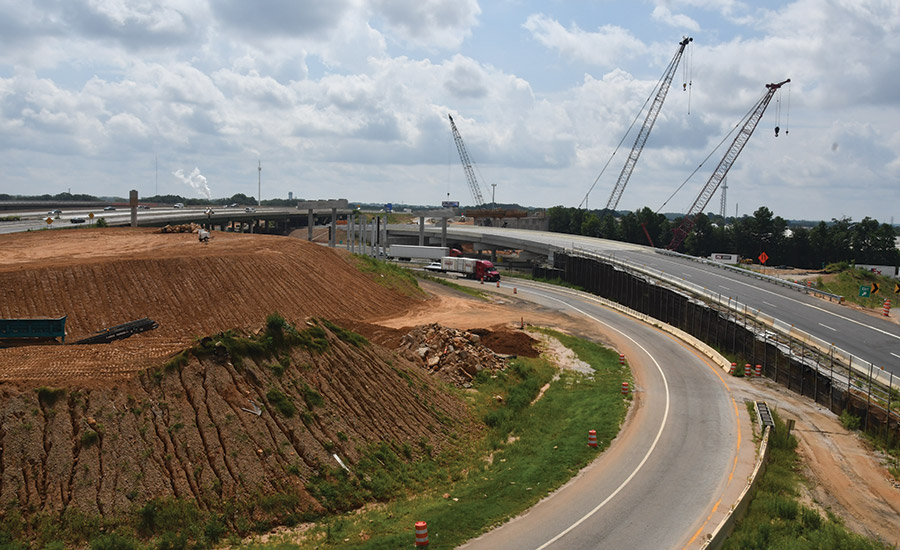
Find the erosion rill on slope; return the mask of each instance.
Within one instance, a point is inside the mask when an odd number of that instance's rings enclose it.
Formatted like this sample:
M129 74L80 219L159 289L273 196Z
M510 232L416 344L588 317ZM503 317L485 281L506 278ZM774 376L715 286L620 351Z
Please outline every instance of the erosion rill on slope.
M412 458L440 450L445 443L469 436L471 422L462 403L426 372L356 334L322 319L311 319L297 330L277 315L271 315L264 330L252 337L228 333L207 337L161 366L106 385L86 384L58 387L6 384L0 387L0 496L3 518L24 517L23 527L41 525L40 517L63 526L133 523L135 509L144 514L176 502L220 520L240 533L313 516L323 511L358 504L337 502L327 494L330 481L343 475L342 463L353 465L374 444L384 442L397 454Z

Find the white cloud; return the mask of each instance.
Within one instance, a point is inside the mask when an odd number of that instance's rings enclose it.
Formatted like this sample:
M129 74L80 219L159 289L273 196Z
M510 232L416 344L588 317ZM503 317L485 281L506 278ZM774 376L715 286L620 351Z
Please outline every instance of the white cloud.
M576 23L567 23L578 4L548 3L546 14L530 14L517 2L479 5L471 0L299 2L287 7L273 0L251 4L197 0L33 2L0 1L0 174L0 192L27 192L39 180L50 194L64 189L106 195L125 194L123 182L153 194L154 160L158 154L161 174L202 165L216 196L256 192L256 160L263 158L263 196L342 196L355 200L437 204L449 190L464 202L470 200L446 116L451 113L483 177L484 192L497 182L497 199L541 206L577 205L647 98L685 30L695 32L692 93L683 92L679 72L620 205L626 208L657 207L765 91L764 84L790 77L794 83L782 92L782 130L787 126L787 102L790 97L790 134L774 139L776 102L771 107L731 172L729 196L748 212L768 202L782 217L832 217L840 213L886 218L900 198L896 183L900 167L900 94L891 79L900 72L900 4L871 0L798 0L763 9L736 1L674 0L584 11ZM591 200L592 207L604 201L635 137L628 137ZM671 205L689 204L707 176L701 173ZM184 185L167 177L159 192L184 192ZM879 201L857 200L858 189L878 189Z
M542 14L529 15L523 27L532 33L533 37L546 47L557 52L570 62L585 63L602 67L611 67L625 60L639 56L646 52L646 46L626 29L611 25L603 25L595 32L584 31L574 23L567 30L557 21Z
M478 16L482 13L477 0L374 0L370 5L376 14L384 19L386 29L400 40L414 46L426 48L452 49L458 48L467 37L471 35L471 30L478 22Z
M661 6L657 6L653 11L651 15L653 19L678 29L686 31L696 32L700 31L700 25L690 17L683 14L673 14L667 7Z

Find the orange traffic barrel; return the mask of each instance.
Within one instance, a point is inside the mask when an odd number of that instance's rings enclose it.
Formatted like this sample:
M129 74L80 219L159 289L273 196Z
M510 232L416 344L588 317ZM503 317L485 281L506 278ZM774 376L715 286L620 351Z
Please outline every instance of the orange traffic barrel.
M761 364L757 364L756 366L755 364L755 376L757 377L761 377L762 375L762 366Z
M598 445L597 441L596 430L589 430L588 437L588 445L591 447L597 447Z
M746 377L750 377L751 375L751 366L748 362L747 364L745 364L744 372L744 376Z
M427 523L428 522L420 521L415 523L415 547L423 547L428 546L429 542L428 538Z
M629 391L629 383L627 382L622 382L622 386L621 391L623 395L628 395Z

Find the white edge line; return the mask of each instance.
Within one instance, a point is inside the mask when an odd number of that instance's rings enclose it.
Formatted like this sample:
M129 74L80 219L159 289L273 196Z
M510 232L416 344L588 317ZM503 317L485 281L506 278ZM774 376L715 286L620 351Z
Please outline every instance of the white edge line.
M643 458L632 472L609 496L587 513L561 532L534 550L543 550L562 538L594 515L620 492L624 489L643 467L658 444L664 430L669 412L670 399L668 383L664 373L656 359L639 343L628 335L609 324L600 320L584 311L552 296L543 295L545 297L558 302L587 317L613 330L628 339L645 353L653 362L662 377L665 390L665 410L662 422L652 444Z

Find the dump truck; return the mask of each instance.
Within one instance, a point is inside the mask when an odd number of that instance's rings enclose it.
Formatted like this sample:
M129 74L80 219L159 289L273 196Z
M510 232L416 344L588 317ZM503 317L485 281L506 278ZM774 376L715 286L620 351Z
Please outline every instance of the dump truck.
M408 261L412 259L423 259L438 260L445 256L458 256L460 251L446 247L407 245L394 244L389 247L388 252L389 257L402 261Z
M492 282L500 280L500 275L491 261L460 257L446 256L441 258L441 270L444 272L461 274L470 279L481 280Z

